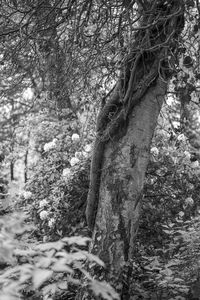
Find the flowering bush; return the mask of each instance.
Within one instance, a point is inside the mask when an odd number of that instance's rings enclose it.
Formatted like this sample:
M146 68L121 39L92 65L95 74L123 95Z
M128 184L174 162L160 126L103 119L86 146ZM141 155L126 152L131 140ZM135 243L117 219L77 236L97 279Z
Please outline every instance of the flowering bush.
M56 148L53 148L43 155L33 170L33 174L26 186L26 194L28 192L32 195L32 199L29 203L29 209L38 227L38 232L41 236L41 240L45 234L50 239L55 239L66 234L71 234L76 223L76 228L82 228L85 223L85 218L84 214L86 198L87 197L89 164L90 159L89 144L86 144L88 153L84 150L86 146L80 146L77 134L72 134L68 140L68 144L63 145L62 140L57 139L56 144Z

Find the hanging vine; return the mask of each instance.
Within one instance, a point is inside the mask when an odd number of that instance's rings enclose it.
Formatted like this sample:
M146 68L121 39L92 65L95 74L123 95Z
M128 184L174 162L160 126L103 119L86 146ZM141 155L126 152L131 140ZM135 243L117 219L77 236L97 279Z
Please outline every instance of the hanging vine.
M158 77L165 81L169 79L174 70L169 69L169 64L168 57L176 52L177 39L184 26L184 5L182 0L175 1L169 0L164 2L160 0L152 3L148 2L148 6L142 7L142 14L140 17L140 25L137 29L133 45L130 52L125 58L123 62L119 79L112 93L108 95L107 100L99 113L96 130L96 138L94 145L90 174L90 184L87 201L86 216L89 229L92 231L94 227L99 199L99 189L101 177L102 159L103 161L105 147L108 142L116 138L125 135L128 124L129 117L135 106L139 104L144 96L148 91L150 87L157 82Z

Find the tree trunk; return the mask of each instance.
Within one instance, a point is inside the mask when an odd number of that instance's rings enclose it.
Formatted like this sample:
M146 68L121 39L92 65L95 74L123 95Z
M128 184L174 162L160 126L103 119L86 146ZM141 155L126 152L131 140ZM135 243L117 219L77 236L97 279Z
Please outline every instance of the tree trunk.
M24 183L26 183L28 179L28 148L25 153L24 162Z
M166 1L163 7L162 1L153 1L150 14L144 14L140 28L135 35L135 42L131 51L124 60L124 64L119 81L114 90L99 114L97 122L97 134L94 146L90 175L90 186L88 194L86 214L88 226L93 233L91 251L102 259L106 265L106 273L102 277L115 285L121 295L121 299L128 300L131 296L128 284L128 268L133 258L134 248L134 242L138 228L142 195L146 169L148 164L151 141L153 136L159 114L167 89L167 83L172 73L169 64L169 51L175 51L174 41L179 35L184 26L184 19L183 14L184 6L182 1L174 2ZM159 19L154 26L152 22ZM82 296L81 300L86 299ZM122 283L126 281L126 285Z
M135 107L130 115L126 134L121 137L109 141L105 146L102 166L101 171L101 177L99 191L99 203L96 217L91 246L91 251L104 261L106 267L104 275L100 269L102 275L106 281L111 282L121 295L121 299L127 300L131 297L129 289L129 273L130 268L127 268L131 263L134 256L134 242L138 229L140 213L140 207L142 196L145 174L149 159L151 142L165 95L166 95L167 84L159 77L156 82L147 92L141 100L140 104ZM94 298L89 298L88 294L81 290L76 299L81 300ZM122 284L124 274L126 277L126 283ZM98 275L98 270L96 269L94 274Z
M10 180L13 181L14 179L14 161L11 161L10 164Z
M113 267L116 278L122 273L125 263L133 258L134 244L134 240L138 229L140 205L147 166L149 159L149 151L157 120L166 92L167 85L159 78L156 85L149 89L138 107L137 105L131 114L126 134L121 139L111 141L106 145L102 167L99 197L99 203L93 238L93 250L106 264L107 268Z

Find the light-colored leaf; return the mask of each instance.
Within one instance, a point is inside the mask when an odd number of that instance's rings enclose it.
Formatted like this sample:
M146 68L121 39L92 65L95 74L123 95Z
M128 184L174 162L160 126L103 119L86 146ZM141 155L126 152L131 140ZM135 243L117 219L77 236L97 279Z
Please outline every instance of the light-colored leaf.
M0 296L0 300L17 300L20 299L16 296L5 293L1 293Z
M97 263L99 265L103 267L105 266L104 262L96 256L92 254L85 251L82 251L82 253L86 256L89 261L93 261Z
M44 295L48 295L49 294L54 295L56 292L57 288L57 284L53 283L54 284L49 284L45 286L42 288L43 294Z
M50 257L41 257L37 263L36 266L38 268L47 268L51 265L52 261L52 258Z
M52 242L40 244L35 247L35 250L46 251L48 250L55 249L58 251L62 249L64 247L64 243L61 241L55 241L57 242Z
M176 283L180 282L184 282L184 280L180 278L175 278L172 280Z
M14 252L15 255L18 256L24 256L22 257L27 256L25 257L30 256L34 256L38 253L37 252L31 249L25 249L27 250L19 249L15 249Z
M63 281L59 282L57 287L62 290L67 290L68 288L68 282L66 281Z
M66 265L66 263L65 259L61 259L55 263L51 268L54 272L66 272L72 274L74 273L73 269Z
M34 288L36 289L40 288L42 284L46 281L53 275L53 271L49 270L41 269L35 269L33 272L32 279Z

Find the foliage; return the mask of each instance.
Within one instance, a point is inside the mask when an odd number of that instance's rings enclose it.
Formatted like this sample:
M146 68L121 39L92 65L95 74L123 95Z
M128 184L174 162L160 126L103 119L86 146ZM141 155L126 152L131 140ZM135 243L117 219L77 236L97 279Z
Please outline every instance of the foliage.
M174 119L173 121L176 125L177 131L173 130L173 125L165 124L165 128L158 126L155 134L151 151L151 159L148 167L142 207L142 213L136 245L135 258L130 266L133 268L132 283L133 294L139 295L134 299L169 299L188 299L188 291L197 293L199 265L199 206L200 204L199 191L200 186L199 179L200 168L199 163L199 149L190 144L190 139L185 132L180 132L180 124ZM198 126L193 123L193 135L195 132L196 144L198 144Z
M89 241L89 238L77 236L71 237L66 237L56 242L42 243L34 243L31 245L26 235L26 244L23 239L24 233L33 229L30 225L23 223L26 217L18 214L14 214L0 219L0 260L1 264L0 279L1 292L0 293L0 299L7 300L21 299L22 296L27 297L33 291L40 297L47 299L51 299L56 295L61 295L66 292L70 285L79 286L83 284L80 274L84 275L84 285L88 287L97 296L101 296L105 299L109 300L114 299L118 299L118 295L110 285L92 278L86 269L87 263L97 264L103 267L104 265L100 259L84 250L85 247Z
M185 218L191 217L195 212L200 203L199 192L200 185L199 182L199 177L200 167L197 156L189 144L188 140L184 134L175 134L162 130L158 130L155 139L155 143L157 146L157 152L155 155L155 147L152 148L151 161L148 168L147 177L145 188L145 196L143 208L144 212L141 226L144 230L143 234L151 235L158 239L160 228L159 224L163 224L169 221L174 221L180 211L185 210ZM150 208L152 215L147 213ZM148 226L150 221L153 226Z
M140 248L140 254L136 261L133 264L133 273L134 283L132 288L137 296L135 299L142 299L139 296L143 299L154 299L158 300L163 299L194 299L189 297L199 297L199 261L200 257L199 250L199 237L200 216L193 217L186 222L183 217L184 213L181 213L176 219L174 223L169 223L161 227L162 233L165 239L165 244L161 247L157 247L153 248L153 243L148 254L145 248Z
M46 143L43 147L48 146L48 151L43 151L42 157L38 161L32 172L32 176L26 186L26 190L21 197L21 206L28 208L31 213L40 234L45 235L49 238L56 238L60 236L72 234L75 228L82 227L85 219L84 212L88 188L89 157L90 155L91 145L87 144L83 147L81 143L80 139L74 140L75 133L70 136L66 129L66 134L61 136L57 135L55 144Z
M51 179L55 172L56 171L49 173L50 177L45 176L47 183L45 184L43 176L37 178L37 182L34 176L27 186L28 190L32 191L29 199L22 203L23 207L27 205L25 203L30 202L27 206L38 228L37 232L51 239L57 237L67 234L71 235L74 231L82 228L85 223L85 218L84 214L87 195L88 187L88 175L89 163L90 162L86 161L70 169L70 175L67 179L63 177L61 172L57 173L59 175L50 182L51 190L47 189L49 177ZM41 184L42 189L32 190L36 185L40 184L40 178L42 183ZM39 172L42 169L38 169Z

